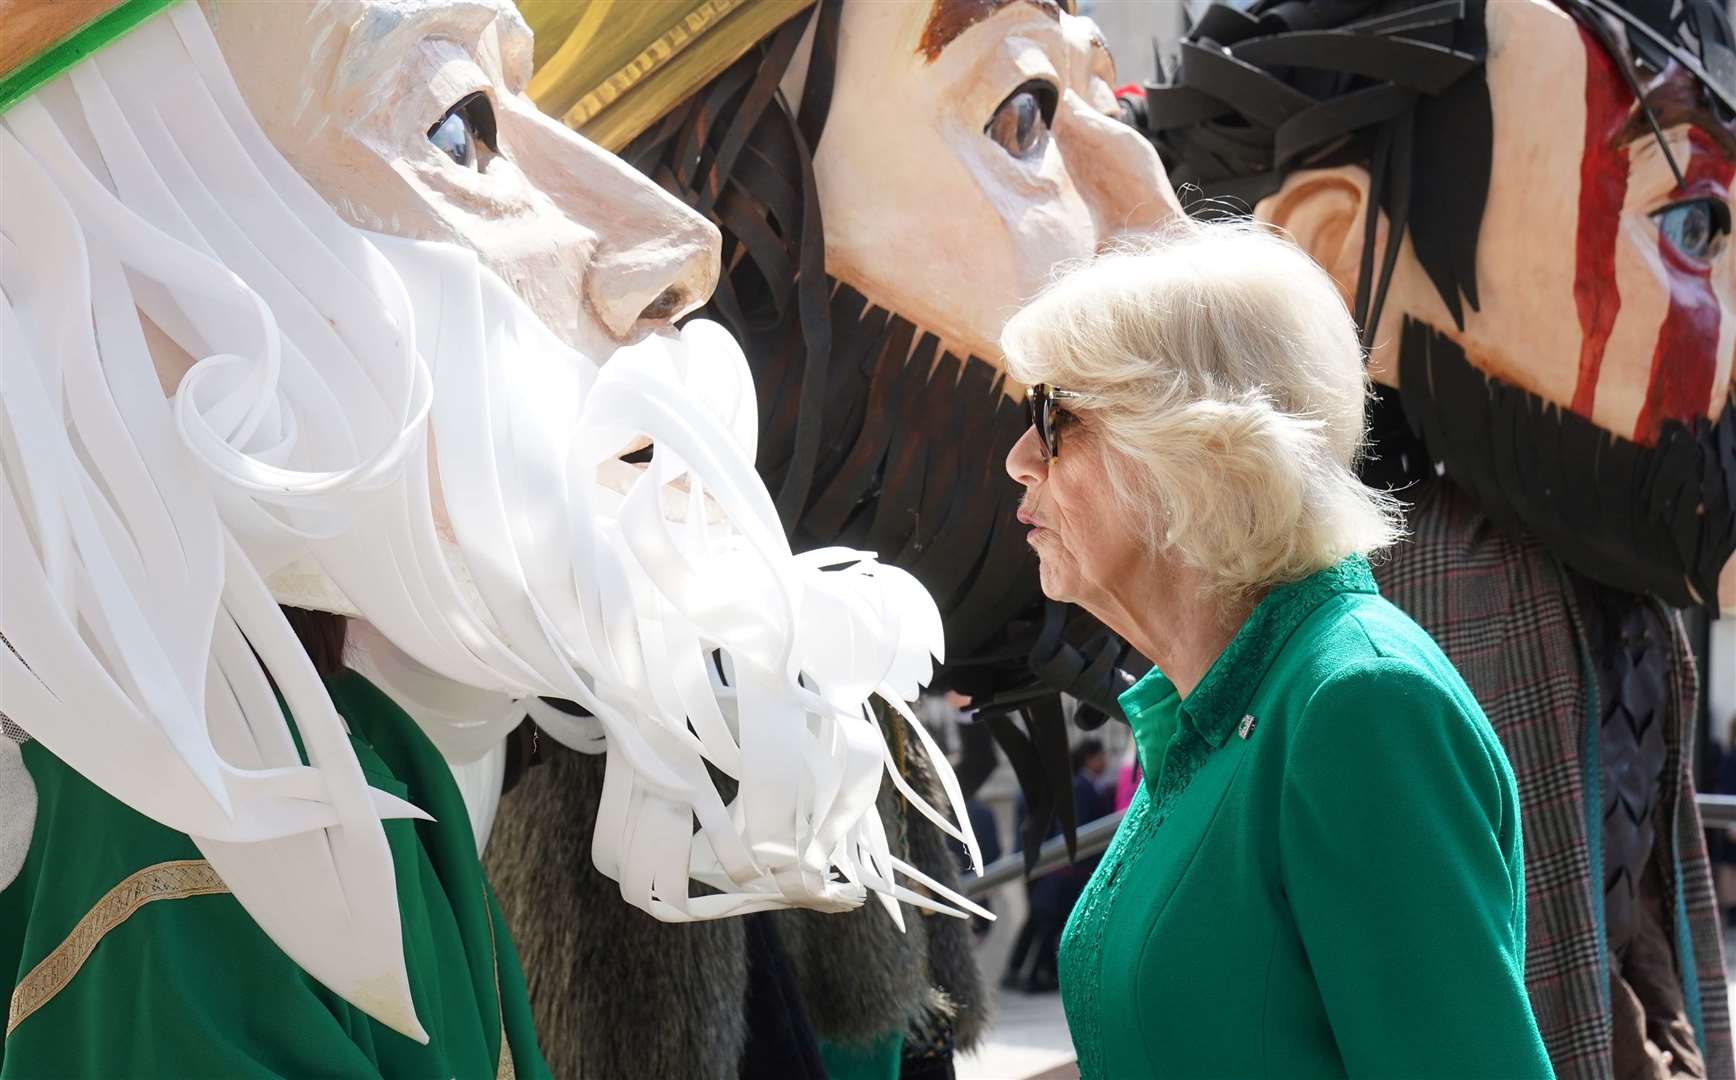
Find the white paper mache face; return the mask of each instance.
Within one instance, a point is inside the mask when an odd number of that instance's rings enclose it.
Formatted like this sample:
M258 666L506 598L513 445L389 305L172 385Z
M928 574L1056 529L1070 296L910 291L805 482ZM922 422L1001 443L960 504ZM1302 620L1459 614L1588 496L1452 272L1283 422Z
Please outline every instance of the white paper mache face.
M191 836L249 912L297 963L385 1024L421 1038L404 974L391 859L378 821L420 812L366 786L338 716L264 583L270 572L302 565L364 617L368 669L460 760L492 745L539 694L580 701L596 718L551 727L556 738L609 756L594 857L630 902L671 921L795 905L839 909L876 894L935 907L896 879L937 887L891 856L873 799L884 774L924 813L975 849L950 770L924 737L952 803L951 821L906 789L865 706L875 695L904 710L943 647L934 603L908 576L852 551L793 554L753 465L757 412L747 366L733 340L710 323L654 334L711 289L716 233L631 170L542 117L520 96L529 44L507 4L313 3L175 4L0 115L1 325L6 372L1 623L18 652L0 649L0 708L55 754L135 809ZM623 446L650 439L652 462L633 470L616 460ZM311 764L296 756L272 684L292 711ZM736 778L741 794L725 805L706 766Z
M213 29L245 100L275 146L345 219L361 228L409 238L450 241L471 248L518 292L554 333L587 355L605 357L616 345L638 339L703 302L716 282L719 241L714 229L612 156L541 114L523 92L531 73L531 35L509 0L325 0L319 3L211 4Z

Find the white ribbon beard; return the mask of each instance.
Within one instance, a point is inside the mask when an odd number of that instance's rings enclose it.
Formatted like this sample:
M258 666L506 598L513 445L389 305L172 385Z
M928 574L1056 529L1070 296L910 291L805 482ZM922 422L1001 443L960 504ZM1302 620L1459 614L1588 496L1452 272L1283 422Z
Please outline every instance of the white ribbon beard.
M197 4L167 10L0 116L0 547L1 709L70 766L137 811L191 836L251 916L304 970L384 1024L423 1041L405 973L393 867L381 820L427 815L365 783L341 718L263 580L279 567L311 560L379 631L359 626L359 666L405 703L445 753L463 761L496 744L537 694L579 701L595 720L536 710L555 738L608 757L592 856L631 904L674 922L790 906L847 909L874 891L902 926L898 899L955 915L982 910L893 856L873 803L883 771L916 809L981 860L953 772L907 706L942 650L934 602L910 576L851 550L792 554L754 470L756 410L749 370L732 338L708 323L622 350L602 368L556 339L515 293L464 248L363 233L342 221L270 145L241 98ZM930 806L900 777L868 703L877 694L918 737L947 793L952 819ZM168 401L159 388L143 318L198 361ZM431 442L456 546L438 537L428 474ZM652 463L635 477L613 456L638 435L653 439ZM310 764L302 765L272 683L294 716ZM726 804L706 767L738 786Z

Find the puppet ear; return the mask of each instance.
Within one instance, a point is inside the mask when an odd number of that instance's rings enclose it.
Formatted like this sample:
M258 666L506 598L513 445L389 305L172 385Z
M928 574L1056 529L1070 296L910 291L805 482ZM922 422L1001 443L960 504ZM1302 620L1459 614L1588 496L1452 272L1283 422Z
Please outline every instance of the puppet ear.
M1290 175L1279 190L1258 202L1254 212L1257 219L1283 229L1334 278L1347 305L1354 303L1365 236L1369 180L1367 170L1354 164L1329 168L1299 170ZM1385 227L1384 216L1378 227L1377 245L1383 243Z

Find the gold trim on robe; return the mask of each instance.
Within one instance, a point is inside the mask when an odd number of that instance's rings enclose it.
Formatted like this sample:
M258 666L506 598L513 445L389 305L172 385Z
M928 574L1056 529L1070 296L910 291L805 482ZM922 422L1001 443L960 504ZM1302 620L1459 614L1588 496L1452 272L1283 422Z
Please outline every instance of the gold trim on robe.
M82 917L64 941L32 968L16 987L11 998L6 1033L8 1037L25 1019L50 1001L68 985L107 934L121 925L143 906L154 901L178 899L229 892L228 888L206 860L177 860L155 864L135 872L113 887Z

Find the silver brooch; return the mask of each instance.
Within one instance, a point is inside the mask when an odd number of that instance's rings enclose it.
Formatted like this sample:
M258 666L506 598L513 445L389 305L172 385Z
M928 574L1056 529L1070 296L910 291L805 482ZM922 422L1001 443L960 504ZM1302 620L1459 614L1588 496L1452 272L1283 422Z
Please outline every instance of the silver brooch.
M1239 734L1242 739L1246 740L1250 738L1257 724L1257 718L1251 714L1247 714L1241 719L1239 730Z

